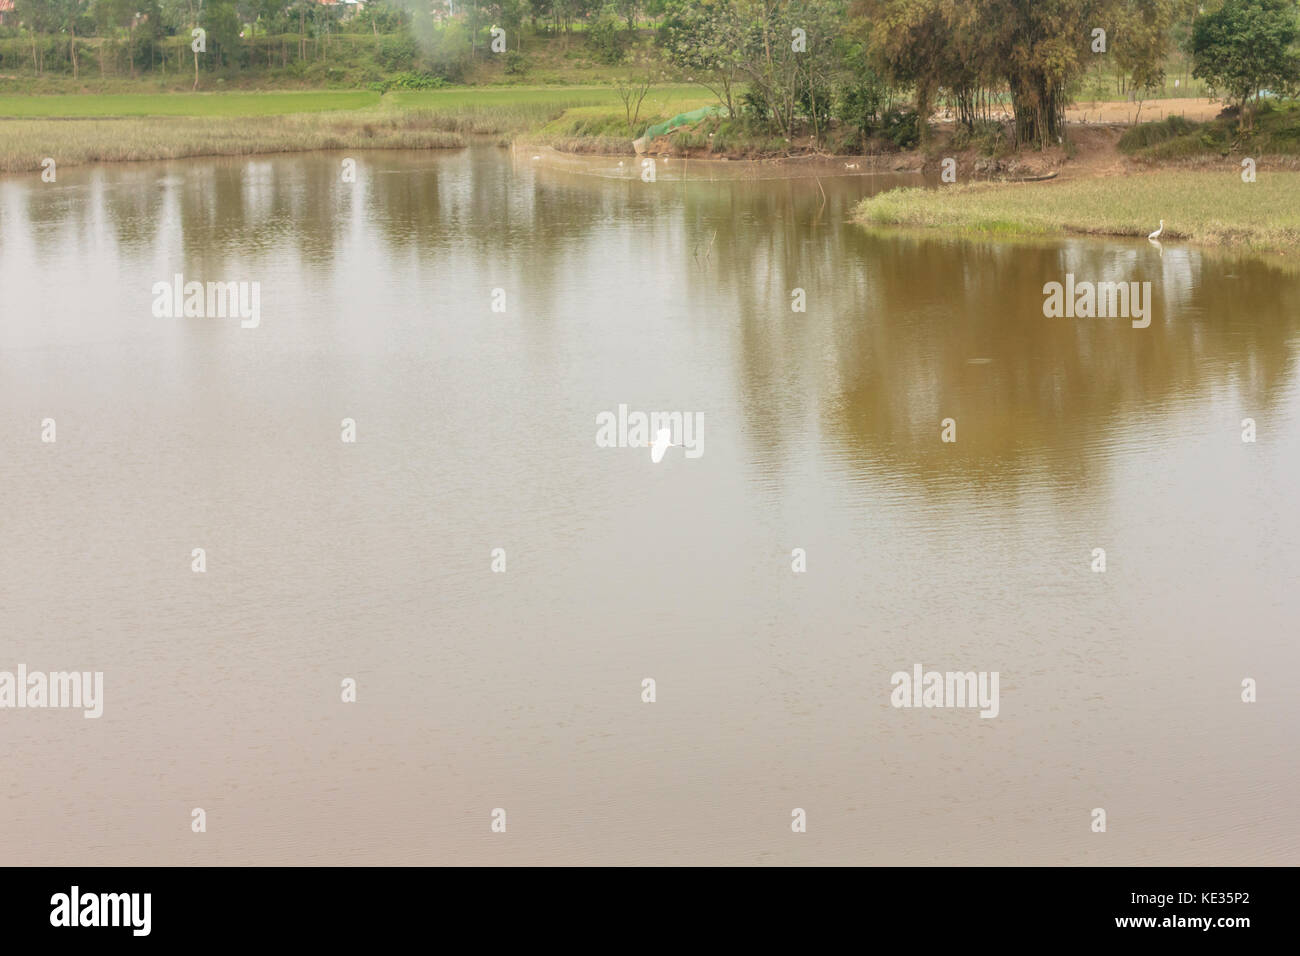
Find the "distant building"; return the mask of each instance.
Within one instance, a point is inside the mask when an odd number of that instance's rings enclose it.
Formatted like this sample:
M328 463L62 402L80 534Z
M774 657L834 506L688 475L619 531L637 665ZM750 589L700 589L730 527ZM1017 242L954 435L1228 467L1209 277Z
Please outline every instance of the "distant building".
M12 16L14 12L14 0L0 0L0 25L4 25L7 18Z

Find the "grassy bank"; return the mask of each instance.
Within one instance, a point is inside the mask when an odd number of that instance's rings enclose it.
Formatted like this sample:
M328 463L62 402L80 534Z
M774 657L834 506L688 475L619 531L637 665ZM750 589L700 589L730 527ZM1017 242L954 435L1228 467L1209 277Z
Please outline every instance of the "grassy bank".
M660 123L678 114L716 103L716 99L703 87L683 86L654 87L639 105L632 104L630 119L628 109L613 90L606 91L613 96L586 105L572 107L529 130L523 138L527 142L547 145L561 150L580 153L633 154L631 142L645 131L648 126Z
M1068 178L1045 183L977 183L947 186L933 191L901 190L864 200L857 212L858 221L872 225L935 228L993 235L1095 235L1145 237L1163 219L1167 222L1163 239L1262 250L1288 251L1300 247L1300 171L1300 103L1265 102L1244 129L1235 115L1197 123L1178 116L1129 128L1105 155L1089 157L1078 169L1065 165ZM1259 164L1256 182L1243 182L1240 161L1248 156Z
M466 136L498 136L504 142L524 134L538 141L589 150L630 153L630 141L649 123L711 101L708 92L693 84L656 87L644 100L638 120L631 126L615 88L607 87L525 88L462 88L388 93L311 91L267 93L96 94L40 96L0 96L0 172L35 172L44 157L53 157L61 166L103 161L129 161L344 148L438 148L462 146Z
M1222 117L1209 122L1197 123L1173 115L1162 122L1145 123L1128 130L1119 141L1119 150L1138 161L1150 163L1163 163L1233 156L1300 156L1300 103L1293 101L1274 102L1265 100L1243 130L1236 116Z
M1243 183L1238 170L1168 170L1120 176L1103 176L1034 184L990 183L948 186L933 190L907 189L887 192L865 200L858 208L857 220L868 225L934 228L987 235L1085 235L1145 237L1163 219L1167 221L1163 241L1182 241L1265 250L1292 250L1300 246L1300 172L1261 170L1255 183Z
M445 118L428 111L413 110L400 112L365 111L346 113L311 113L280 116L226 117L174 117L167 119L164 132L156 118L49 120L23 119L0 121L0 172L35 172L45 157L53 157L60 167L97 162L150 160L205 156L224 156L329 149L426 149L464 146L464 136L446 128Z

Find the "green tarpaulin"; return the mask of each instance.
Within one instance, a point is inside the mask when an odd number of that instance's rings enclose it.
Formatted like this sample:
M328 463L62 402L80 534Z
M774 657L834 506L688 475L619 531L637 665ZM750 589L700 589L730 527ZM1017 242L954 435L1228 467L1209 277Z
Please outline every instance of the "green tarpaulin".
M711 106L680 114L663 123L657 124L649 127L644 134L644 138L647 142L658 136L664 135L675 129L695 123L711 115L721 114L726 111L721 107Z

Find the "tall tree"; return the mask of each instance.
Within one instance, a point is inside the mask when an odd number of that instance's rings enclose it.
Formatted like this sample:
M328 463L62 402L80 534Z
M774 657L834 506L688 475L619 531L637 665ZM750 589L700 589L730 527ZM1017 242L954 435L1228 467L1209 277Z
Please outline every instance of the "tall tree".
M929 139L928 121L934 100L943 81L959 20L954 9L943 0L868 0L862 6L871 25L869 42L872 53L890 83L900 86L912 86L915 90L922 140Z
M859 0L859 5L872 22L870 48L890 81L914 86L921 119L928 119L936 91L946 87L960 103L972 91L997 80L1005 84L1011 96L1017 142L1045 147L1064 141L1067 91L1091 61L1092 30L1099 28L1123 38L1127 67L1146 86L1156 83L1169 42L1169 29L1182 0Z
M734 113L733 93L741 74L742 49L744 34L735 0L669 0L657 38L661 52L670 63L713 92L730 113Z
M1115 27L1109 39L1109 49L1121 71L1127 78L1140 114L1142 101L1153 90L1164 82L1167 53L1172 43L1172 33L1175 23L1193 13L1195 0L1120 0L1115 7Z
M1298 35L1295 0L1227 0L1220 9L1198 17L1193 25L1192 46L1194 62L1193 76L1207 80L1214 89L1224 92L1242 108L1241 124L1249 125L1251 112L1244 108L1253 97L1257 106L1261 89L1270 88L1276 91L1292 90L1300 81L1300 58L1294 48Z
M68 35L69 53L74 79L79 77L79 67L76 42L79 34L83 36L89 35L93 29L92 21L89 15L89 0L51 0L52 18L58 30Z
M238 54L240 25L237 13L235 0L205 0L201 13L200 24L207 32L208 53L215 56L218 62L223 62L229 65L235 63Z

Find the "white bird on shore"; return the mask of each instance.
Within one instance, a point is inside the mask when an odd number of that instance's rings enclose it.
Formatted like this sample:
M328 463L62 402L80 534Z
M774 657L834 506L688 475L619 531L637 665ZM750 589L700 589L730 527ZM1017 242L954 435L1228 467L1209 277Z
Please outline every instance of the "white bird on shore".
M1148 235L1148 240L1155 240L1160 236L1163 231L1164 225L1164 220L1161 218L1159 228Z
M664 428L659 430L651 449L651 454L652 462L656 464L661 462L668 447L684 447L681 443L671 443L671 429Z

